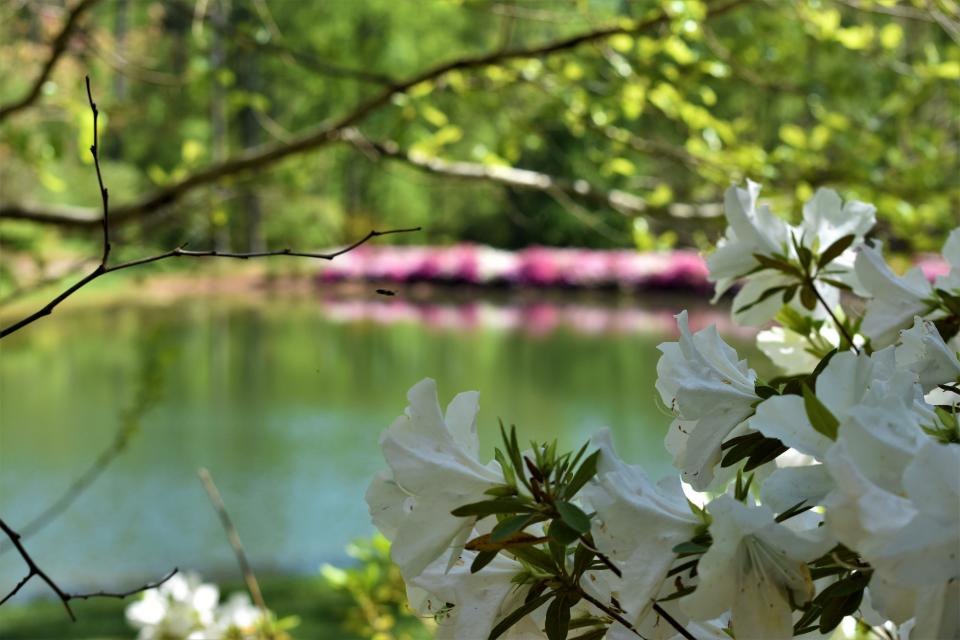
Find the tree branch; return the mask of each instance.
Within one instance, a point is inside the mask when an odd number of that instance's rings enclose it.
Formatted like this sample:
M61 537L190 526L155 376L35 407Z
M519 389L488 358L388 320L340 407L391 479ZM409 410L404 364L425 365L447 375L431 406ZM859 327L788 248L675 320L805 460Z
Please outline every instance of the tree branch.
M381 231L371 230L366 236L343 248L332 252L323 253L296 251L289 249L243 253L229 252L220 252L216 250L193 251L184 249L185 244L164 253L142 258L111 266L108 263L110 252L110 214L108 200L108 190L104 185L100 166L96 132L98 111L90 90L89 77L86 81L88 98L93 115L94 143L90 148L93 158L102 199L103 213L101 221L103 250L100 263L93 271L57 296L36 312L0 330L1 339L46 316L51 314L58 305L81 288L100 277L106 274L171 258L204 258L208 257L242 259L258 258L272 256L293 256L327 260L331 260L358 247L376 237L393 234L419 231L420 227Z
M520 59L538 58L570 50L620 34L633 34L653 30L668 23L669 16L662 15L629 25L620 25L597 29L537 46L507 49L481 55L456 59L439 65L388 86L372 98L361 103L344 116L305 132L284 143L265 145L249 149L224 162L210 166L160 190L141 201L113 208L112 220L113 224L124 224L172 204L196 188L213 183L227 177L269 166L285 158L320 148L338 140L342 132L363 122L368 116L391 103L394 97L420 84L433 81L453 71L480 68ZM63 216L61 211L48 213L42 209L13 205L0 205L0 217L28 219L38 222L65 224L77 227L91 227L101 224L101 219L88 210L84 216ZM717 17L753 0L732 0L722 4L714 3L708 13L707 18Z
M254 602L265 618L270 614L267 607L255 575L246 556L243 546L236 528L228 512L220 494L207 468L199 468L198 474L211 501L216 511L236 557L247 588Z
M522 189L546 192L551 195L559 194L597 205L605 206L627 215L665 214L678 217L716 217L722 214L722 206L718 204L676 204L664 209L650 208L642 197L620 190L604 191L581 179L569 181L543 173L525 169L461 161L453 161L401 149L394 141L379 142L368 139L356 129L348 128L337 134L338 139L359 149L390 159L402 162L427 173L466 180L486 181Z
M162 579L152 583L148 583L129 591L117 592L100 591L96 592L73 594L63 591L55 581L44 571L35 562L20 540L20 535L0 519L0 529L9 538L27 566L28 572L0 602L0 607L16 594L34 577L38 577L51 589L61 602L72 620L76 622L76 617L71 608L69 602L78 599L84 600L98 597L123 599L132 595L160 586L176 574L179 570L175 568Z
M67 18L53 42L51 48L50 53L40 72L25 95L21 98L6 104L0 105L0 121L17 112L26 108L38 99L44 84L49 78L58 62L65 52L72 36L84 14L100 0L81 0L70 11Z

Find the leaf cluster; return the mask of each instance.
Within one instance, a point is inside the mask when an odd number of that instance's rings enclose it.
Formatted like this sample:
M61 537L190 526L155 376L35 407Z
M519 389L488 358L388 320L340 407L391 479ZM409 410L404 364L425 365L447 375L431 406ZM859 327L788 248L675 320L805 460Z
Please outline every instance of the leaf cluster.
M584 633L576 637L585 640L602 637L607 620L590 616L572 618L571 610L582 598L579 582L586 572L611 569L600 558L590 535L592 517L573 501L585 484L596 475L600 451L587 453L588 445L584 444L577 452L558 453L557 443L531 443L530 450L521 450L514 425L508 430L500 423L502 443L495 451L495 457L503 471L505 482L488 490L489 499L464 505L451 512L456 517L496 518L497 522L488 533L476 536L465 544L465 548L477 552L470 569L473 573L480 571L503 552L522 564L525 569L514 580L519 586L528 589L524 604L503 618L494 628L489 636L491 640L500 636L530 613L547 604L545 630L550 640L564 640L573 629L583 629Z

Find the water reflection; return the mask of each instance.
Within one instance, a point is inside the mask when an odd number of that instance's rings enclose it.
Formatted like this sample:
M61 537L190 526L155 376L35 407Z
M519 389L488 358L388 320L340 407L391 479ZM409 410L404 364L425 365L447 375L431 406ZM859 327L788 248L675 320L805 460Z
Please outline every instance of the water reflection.
M403 409L405 391L424 375L438 378L443 399L468 388L481 390L481 440L487 451L494 445L497 417L518 424L528 438L558 438L565 447L581 443L595 428L609 424L626 455L658 474L669 468L660 442L668 420L653 404L657 344L673 335L672 315L686 302L666 300L655 309L621 301L515 301L479 299L457 302L430 299L420 302L382 298L369 291L365 300L255 297L177 300L163 305L113 306L64 311L3 342L0 376L0 510L15 528L42 512L113 440L126 411L147 391L158 396L131 436L128 448L67 512L31 539L31 548L72 589L109 587L161 573L173 565L198 569L212 577L235 570L232 555L195 474L199 466L211 468L258 571L313 572L322 561L344 561L342 549L351 538L371 533L362 496L369 477L383 465L376 446L380 431ZM0 555L0 584L12 584L22 572L15 555ZM693 323L703 325L726 316L702 308L693 313Z

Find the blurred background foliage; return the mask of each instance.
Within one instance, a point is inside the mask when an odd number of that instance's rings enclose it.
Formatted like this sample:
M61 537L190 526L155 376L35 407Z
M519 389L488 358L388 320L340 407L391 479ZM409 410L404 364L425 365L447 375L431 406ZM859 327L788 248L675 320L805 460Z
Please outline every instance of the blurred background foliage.
M360 141L339 140L197 185L171 204L161 203L117 231L122 255L183 243L237 250L333 245L386 226L424 225L424 233L398 238L397 242L436 243L475 241L509 249L538 244L654 249L680 245L704 246L720 232L715 215L725 187L748 177L765 184L765 194L792 216L817 186L833 186L847 197L876 202L882 223L878 232L900 250L931 250L960 216L960 18L955 0L759 0L727 3L695 0L383 0L312 2L253 0L87 0L64 52L33 104L0 120L0 239L6 283L96 246L95 231L10 217L11 208L71 205L89 217L97 215L98 195L88 148L93 132L82 78L89 73L102 116L104 170L114 206L137 201L261 145L283 146L305 131L341 116L393 85L449 61L539 45L617 25L627 29L664 13L656 25L551 53L453 70L399 92L358 122ZM29 91L75 1L13 1L0 6L0 103L13 102ZM492 179L465 180L417 166L440 160L475 168L518 168L568 183L571 189L529 189ZM577 190L587 187L610 198L578 198ZM617 206L620 192L630 195L629 206Z

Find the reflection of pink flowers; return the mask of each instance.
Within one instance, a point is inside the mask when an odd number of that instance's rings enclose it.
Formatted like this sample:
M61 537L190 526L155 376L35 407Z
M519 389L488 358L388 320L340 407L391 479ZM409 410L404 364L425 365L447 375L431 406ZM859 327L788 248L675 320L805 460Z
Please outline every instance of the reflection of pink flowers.
M363 299L331 296L324 298L320 307L321 314L333 322L350 323L369 322L381 325L398 324L419 324L436 331L468 331L480 328L489 331L520 331L533 337L545 336L561 329L584 335L647 333L673 335L676 331L675 310L670 308L646 309L633 306L609 306L579 302L569 303L546 302L494 304L484 301L459 304L435 301L415 302L404 299ZM734 335L749 340L755 333L753 329L733 325L725 311L710 308L690 313L690 326L698 329L716 323L725 335Z

